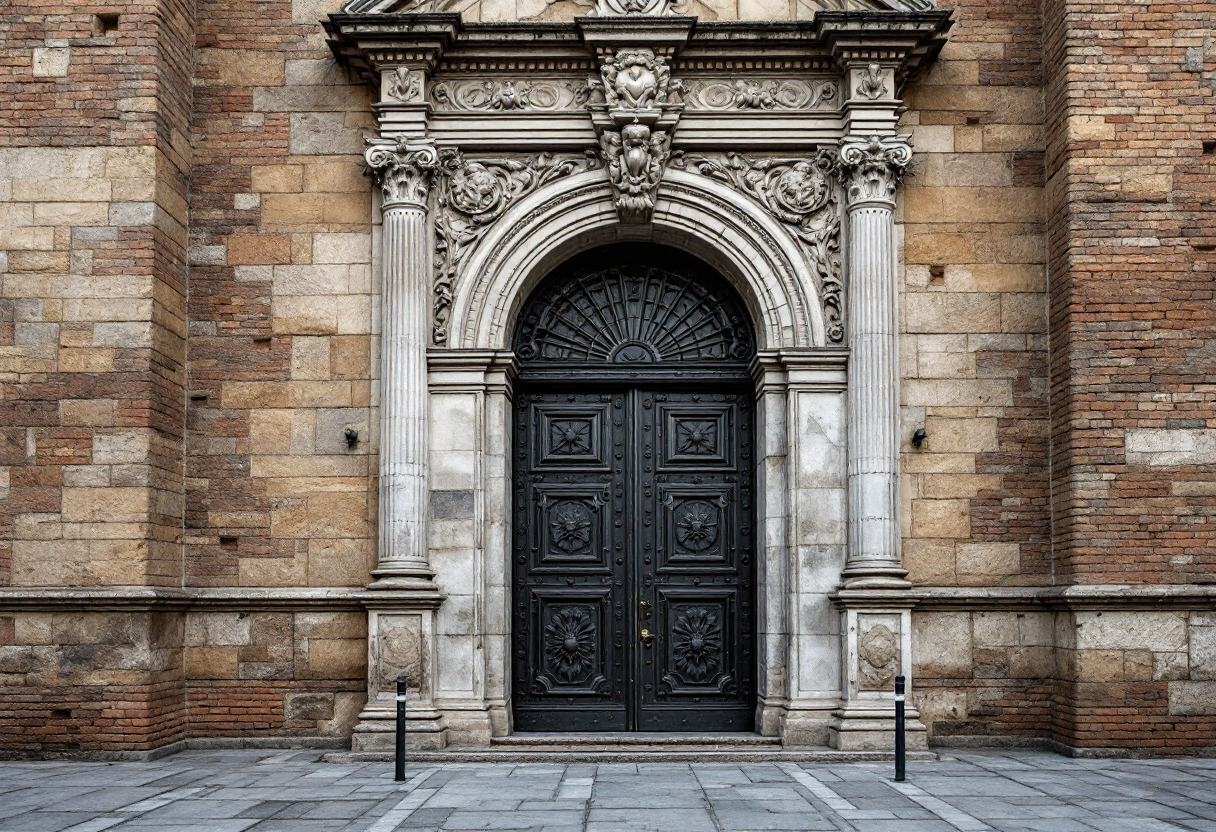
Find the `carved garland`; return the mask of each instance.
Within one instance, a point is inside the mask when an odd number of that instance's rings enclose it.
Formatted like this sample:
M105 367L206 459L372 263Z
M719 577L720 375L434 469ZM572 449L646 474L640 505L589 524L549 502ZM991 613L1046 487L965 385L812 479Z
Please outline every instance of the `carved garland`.
M750 159L738 153L730 153L718 158L688 155L676 158L674 166L716 179L749 195L786 226L805 249L814 268L824 312L827 340L833 344L844 341L843 310L843 285L840 252L840 195L835 183L837 165L835 152L822 148L816 155L804 158Z
M689 86L686 101L689 109L726 110L811 110L831 102L836 98L838 87L834 81L821 81L816 83L795 79L773 79L751 80L708 80L694 82Z
M520 111L524 110L555 111L575 109L584 106L590 98L590 86L585 82L571 82L558 79L523 81L508 79L502 81L476 80L434 84L431 91L431 99L439 110L492 111Z

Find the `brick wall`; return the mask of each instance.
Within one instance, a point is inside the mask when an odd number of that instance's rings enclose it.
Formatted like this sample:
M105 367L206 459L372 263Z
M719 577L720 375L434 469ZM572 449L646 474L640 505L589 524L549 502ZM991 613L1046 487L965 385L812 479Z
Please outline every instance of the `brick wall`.
M317 20L325 11L315 5L219 3L200 7L195 122L196 140L191 240L190 443L188 456L187 583L199 586L356 586L365 583L374 562L373 526L376 508L370 459L371 331L371 190L361 173L363 137L373 125L367 90L350 82L328 53ZM360 431L360 443L350 448L343 435L347 427Z
M293 612L193 612L187 620L185 657L190 735L198 737L228 737L268 735L348 736L366 699L366 616L362 611L291 613Z
M184 415L186 243L193 29L192 8L170 0L125 3L114 11L17 0L0 8L5 40L0 47L0 123L0 364L0 564L0 585L21 586L172 586L180 584ZM156 747L183 735L180 615L114 612L70 615L14 614L11 637L0 642L0 664L4 746L23 750L101 747L126 750Z
M1058 574L1066 582L1179 582L1210 581L1216 558L1216 492L1209 469L1216 460L1216 405L1211 394L1216 324L1212 245L1216 243L1212 209L1201 194L1216 185L1216 156L1204 155L1203 140L1210 131L1213 74L1216 60L1209 41L1213 3L1124 4L1066 2L1045 4L1050 72L1047 78L1049 207L1056 219L1050 239L1053 472ZM1104 38L1095 45L1094 30L1103 30Z

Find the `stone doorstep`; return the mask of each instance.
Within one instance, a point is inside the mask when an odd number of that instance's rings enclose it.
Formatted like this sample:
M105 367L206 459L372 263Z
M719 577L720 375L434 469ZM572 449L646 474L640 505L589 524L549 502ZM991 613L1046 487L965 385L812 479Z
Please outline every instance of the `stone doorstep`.
M565 745L529 746L522 743L503 749L474 746L450 746L440 751L423 751L407 750L406 759L410 765L452 763L580 763L607 764L632 763L716 763L803 762L845 763L894 761L893 751L844 751L823 747L784 749L777 744L762 749L742 744L729 748L715 742L702 743L642 744L628 746L584 745L568 741ZM332 752L323 756L321 761L336 763L391 762L394 758L390 751L370 752ZM930 751L908 751L906 759L918 761L938 761L939 755ZM706 738L717 741L722 737Z
M776 737L767 737L753 733L645 732L589 732L585 733L541 732L522 732L502 737L491 737L490 746L522 747L535 749L545 747L603 749L622 746L631 748L639 746L746 747L773 750L781 749L781 740Z

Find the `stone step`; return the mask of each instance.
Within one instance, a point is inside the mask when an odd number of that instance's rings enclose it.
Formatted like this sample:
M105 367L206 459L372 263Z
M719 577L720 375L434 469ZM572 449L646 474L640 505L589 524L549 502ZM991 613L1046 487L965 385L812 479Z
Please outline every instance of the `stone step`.
M750 740L730 744L723 741L725 736L688 735L682 742L672 735L665 735L663 743L641 741L615 744L604 742L570 742L570 735L552 735L553 742L548 744L528 744L521 740L500 743L496 737L493 746L451 746L439 751L408 750L406 757L409 765L452 763L593 763L598 764L680 762L684 763L801 762L848 763L893 761L895 755L890 751L842 751L825 747L784 748L770 738L741 735ZM393 762L392 751L330 752L321 759L333 763ZM929 751L909 751L907 760L930 761L940 759L936 753ZM691 736L714 742L691 742ZM567 739L563 745L557 742L557 737ZM585 735L573 735L573 739L583 739Z
M766 737L753 733L731 733L709 734L692 732L609 732L566 733L557 732L522 732L507 736L490 738L491 747L543 749L550 748L601 750L620 748L686 746L694 748L747 748L765 750L780 750L781 740L775 737Z

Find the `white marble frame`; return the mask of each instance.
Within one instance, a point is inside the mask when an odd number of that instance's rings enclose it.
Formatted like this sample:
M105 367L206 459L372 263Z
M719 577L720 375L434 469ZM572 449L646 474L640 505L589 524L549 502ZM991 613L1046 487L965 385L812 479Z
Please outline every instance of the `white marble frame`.
M510 731L511 424L513 355L509 352L515 317L535 285L555 264L584 249L622 239L647 239L685 249L716 266L737 287L754 319L760 351L752 367L757 391L757 520L763 546L757 566L758 695L756 729L790 742L826 744L830 713L841 705L841 645L839 621L829 594L838 588L846 554L845 395L847 352L825 345L822 311L801 250L781 226L720 184L694 174L671 170L661 189L652 225L620 225L601 171L572 177L546 187L514 206L474 248L454 294L453 348L429 351L431 456L429 461L431 494L471 494L467 516L447 522L432 509L430 561L447 600L437 611L435 705L446 717L450 742L485 743Z

